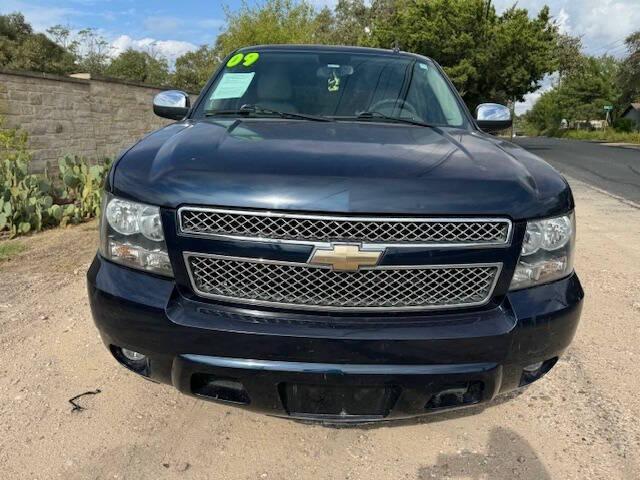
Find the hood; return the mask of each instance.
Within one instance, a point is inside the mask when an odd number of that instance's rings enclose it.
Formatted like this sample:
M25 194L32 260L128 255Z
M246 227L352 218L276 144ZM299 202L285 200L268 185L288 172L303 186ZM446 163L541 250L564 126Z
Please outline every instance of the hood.
M116 164L111 187L115 194L147 203L173 208L183 205L194 205L327 212L428 215L487 215L508 216L515 220L547 216L564 212L572 207L571 193L564 179L549 165L515 145L475 131L418 127L409 125L367 122L318 122L274 119L220 120L206 119L172 124L147 136L125 153Z

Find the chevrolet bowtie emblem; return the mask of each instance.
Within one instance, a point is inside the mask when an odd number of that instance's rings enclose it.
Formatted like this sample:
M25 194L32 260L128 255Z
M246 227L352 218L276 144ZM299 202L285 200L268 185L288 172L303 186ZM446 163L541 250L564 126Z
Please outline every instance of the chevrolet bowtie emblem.
M325 248L319 247L314 250L308 262L309 264L322 265L328 265L332 266L334 270L347 271L357 271L360 267L367 266L376 266L384 250L362 250L359 245L347 244L332 244L330 248Z

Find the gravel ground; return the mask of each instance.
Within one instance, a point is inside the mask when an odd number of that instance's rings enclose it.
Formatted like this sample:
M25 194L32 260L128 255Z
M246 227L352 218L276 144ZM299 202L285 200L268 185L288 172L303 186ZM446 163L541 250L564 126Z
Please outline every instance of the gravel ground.
M640 361L640 209L574 182L579 230L577 268L588 296L576 340L549 376L522 392L499 398L488 406L406 422L359 427L333 428L268 417L182 396L170 387L146 382L118 366L104 348L90 317L84 276L97 244L96 223L44 233L24 240L29 249L0 266L0 473L2 479L297 479L549 479L640 479L640 382L636 368ZM101 393L78 400L86 410L72 413L68 399L79 393L100 388Z

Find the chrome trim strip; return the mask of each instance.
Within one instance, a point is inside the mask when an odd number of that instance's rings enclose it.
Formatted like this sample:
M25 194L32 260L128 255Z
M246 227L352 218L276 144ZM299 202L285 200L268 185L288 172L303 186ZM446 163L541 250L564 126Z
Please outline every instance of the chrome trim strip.
M384 364L336 364L301 362L277 361L210 356L195 354L184 354L179 357L191 362L217 367L251 370L327 374L366 374L379 375L400 374L415 375L454 374L486 372L496 368L496 363L473 363L444 365L438 364L412 365Z
M293 310L337 311L348 312L381 312L438 310L468 308L486 305L491 299L502 272L503 263L453 264L425 265L386 265L371 267L363 267L359 270L375 270L432 269L490 267L495 267L497 270L487 295L482 301L455 305L440 305L393 307L342 307L274 302L213 294L200 291L197 287L189 261L190 257L203 257L234 261L242 261L246 262L296 266L310 268L327 269L331 270L331 266L315 265L298 262L292 262L258 258L229 256L216 254L210 254L184 251L183 257L193 291L199 296L206 298L234 303L273 307L282 307Z
M241 210L183 206L177 209L177 224L178 234L184 236L213 238L223 240L232 240L264 242L283 244L312 245L318 247L326 247L336 242L326 241L279 239L264 237L255 237L239 235L189 232L183 230L182 219L182 212L186 210L213 213L248 215L281 218L289 218L319 220L357 221L382 221L423 223L450 222L500 222L508 225L507 236L504 242L443 243L425 242L361 242L363 248L387 247L400 248L423 247L452 248L468 248L507 247L511 245L513 230L513 223L509 218L500 217L386 217L331 215L315 215L288 213L266 210ZM349 242L349 239L344 239L343 242Z

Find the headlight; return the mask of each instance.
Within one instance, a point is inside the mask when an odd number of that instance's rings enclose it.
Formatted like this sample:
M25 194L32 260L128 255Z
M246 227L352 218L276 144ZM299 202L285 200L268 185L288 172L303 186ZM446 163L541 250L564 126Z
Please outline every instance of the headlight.
M528 222L519 260L510 285L510 290L516 290L554 281L569 275L573 272L573 257L575 241L575 218L573 213L568 215L541 220L532 221Z
M117 198L105 193L103 200L100 251L103 257L120 264L166 276L173 276L164 236L160 214L158 207Z

